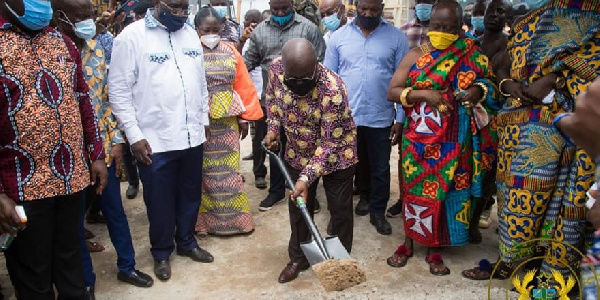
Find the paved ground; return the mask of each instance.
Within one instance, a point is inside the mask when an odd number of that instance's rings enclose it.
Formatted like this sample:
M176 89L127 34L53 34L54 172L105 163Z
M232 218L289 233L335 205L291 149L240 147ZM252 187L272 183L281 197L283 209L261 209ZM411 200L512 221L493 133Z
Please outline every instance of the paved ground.
M395 269L387 266L385 261L403 239L404 235L400 219L390 219L394 232L389 236L380 236L369 222L368 216L355 218L355 232L352 256L360 261L363 268L367 271L368 281L361 285L339 292L325 293L311 270L302 273L294 282L279 285L276 278L288 259L286 248L289 234L287 207L282 202L268 212L258 212L258 204L266 195L266 191L255 189L250 162L242 162L242 171L247 179L246 186L257 230L251 235L225 238L212 236L199 242L201 246L215 255L215 262L211 264L195 263L189 259L173 255L171 259L173 275L168 282L155 281L155 285L148 289L137 288L120 282L116 278L116 256L104 225L85 225L98 236L95 240L107 247L104 252L92 254L97 278L96 295L98 299L304 299L454 299L487 299L488 281L474 282L461 277L460 270L471 267L481 258L495 259L498 239L494 231L497 221L489 229L483 230L484 240L482 244L449 249L444 252L444 260L451 270L452 274L441 278L431 275L425 262L425 248L416 247L414 256L405 268ZM140 193L136 199L124 201L137 255L137 268L153 276L153 263L149 250L147 217ZM505 299L503 282L495 281L493 285L491 299ZM6 271L0 272L0 283L5 287L4 291L10 300L14 297ZM317 225L324 231L329 217L327 211L323 211L315 216ZM392 183L397 182L396 160L398 156L394 153L392 159ZM250 153L250 141L248 137L242 144L242 155ZM398 193L396 184L392 184L391 199L397 199ZM325 209L325 194L320 186L318 196ZM123 184L123 193L127 185Z

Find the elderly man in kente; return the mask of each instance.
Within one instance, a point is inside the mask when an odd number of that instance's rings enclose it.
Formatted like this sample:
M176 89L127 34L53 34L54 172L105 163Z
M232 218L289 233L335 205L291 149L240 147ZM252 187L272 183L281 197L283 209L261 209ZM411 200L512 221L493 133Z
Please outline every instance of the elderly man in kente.
M487 123L487 109L494 109L497 105L488 59L481 51L475 40L466 38L461 30L462 10L456 1L442 1L434 5L428 34L429 42L411 50L403 60L390 85L388 99L402 104L407 117L404 126L401 155L404 174L403 194L405 241L386 262L393 267L404 267L413 253L413 240L428 247L427 263L433 275L446 275L451 272L443 263L439 247L465 245L469 240L469 221L474 202L481 199L481 180L484 175L481 168L480 137L478 133Z
M529 5L533 10L514 24L514 35L509 39L508 50L512 65L497 71L500 79L499 90L508 98L505 106L498 116L499 134L497 182L498 186L500 250L502 264L494 277L506 277L514 264L536 256L544 256L539 276L542 280L553 277L552 271L558 271L564 276L570 275L569 267L575 266L581 258L573 248L583 247L586 213L586 193L594 179L594 160L582 150L568 144L553 123L553 119L561 113L574 111L577 105L575 99L598 75L600 68L600 1L548 0ZM486 279L490 277L491 270L488 263L480 263L480 267L462 272L465 276L474 279ZM529 242L537 238L551 238L553 242Z

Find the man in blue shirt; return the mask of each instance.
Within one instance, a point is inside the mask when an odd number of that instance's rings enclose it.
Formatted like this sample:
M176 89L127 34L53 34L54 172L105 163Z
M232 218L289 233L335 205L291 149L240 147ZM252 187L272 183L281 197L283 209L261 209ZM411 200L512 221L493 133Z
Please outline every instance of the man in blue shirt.
M365 215L370 212L370 220L380 234L387 235L391 234L391 227L384 215L390 193L390 159L391 147L400 138L401 126L404 120L404 113L401 108L396 112L394 104L387 100L387 89L394 72L409 49L407 39L402 32L382 19L383 5L382 0L358 0L357 5L357 16L354 21L334 32L328 42L324 63L327 67L340 75L347 87L353 117L358 129L358 153L359 159L357 175L359 179L360 200L355 211L357 215Z

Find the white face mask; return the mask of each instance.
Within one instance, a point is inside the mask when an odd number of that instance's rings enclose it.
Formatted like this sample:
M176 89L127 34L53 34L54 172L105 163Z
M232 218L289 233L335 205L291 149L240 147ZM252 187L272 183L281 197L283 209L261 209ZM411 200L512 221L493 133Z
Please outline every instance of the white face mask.
M213 49L218 45L221 40L221 38L219 35L215 34L209 34L207 35L202 35L201 38L200 37L202 43L207 47L211 49Z

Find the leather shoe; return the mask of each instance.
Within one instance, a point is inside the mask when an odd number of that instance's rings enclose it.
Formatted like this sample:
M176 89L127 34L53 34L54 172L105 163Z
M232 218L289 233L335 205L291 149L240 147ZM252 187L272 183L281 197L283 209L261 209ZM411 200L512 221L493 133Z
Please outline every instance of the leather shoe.
M364 216L368 214L369 212L369 202L363 198L361 197L355 208L355 214L360 216Z
M134 271L128 274L121 272L119 272L117 276L118 280L131 284L138 287L150 287L152 286L154 281L153 280L150 276L140 271L136 270L134 270Z
M159 280L165 281L171 278L171 268L170 264L168 260L155 260L154 267L154 272L156 276Z
M286 266L282 271L279 276L278 281L280 283L284 283L289 282L293 280L298 276L300 272L308 269L310 264L306 263L295 263L289 262Z
M370 219L370 223L374 226L379 234L384 235L389 235L392 233L392 229L390 224L387 220L383 215L379 216L371 215Z
M94 287L92 286L85 288L85 292L84 299L87 300L95 300L95 296Z
M178 249L177 251L177 255L190 257L193 260L199 262L206 263L210 263L214 261L214 257L207 251L199 247L197 247L191 250L182 250Z
M126 195L127 199L133 199L137 197L138 192L139 188L138 186L130 185L129 185L126 191Z

